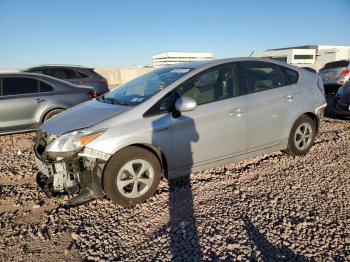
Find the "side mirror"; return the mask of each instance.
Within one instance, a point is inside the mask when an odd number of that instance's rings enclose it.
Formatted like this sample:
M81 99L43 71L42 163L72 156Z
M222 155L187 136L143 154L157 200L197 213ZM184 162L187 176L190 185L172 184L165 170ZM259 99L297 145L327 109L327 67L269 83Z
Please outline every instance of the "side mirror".
M175 108L178 112L182 112L193 111L197 106L197 104L195 100L191 98L187 97L181 97L177 99L175 103Z

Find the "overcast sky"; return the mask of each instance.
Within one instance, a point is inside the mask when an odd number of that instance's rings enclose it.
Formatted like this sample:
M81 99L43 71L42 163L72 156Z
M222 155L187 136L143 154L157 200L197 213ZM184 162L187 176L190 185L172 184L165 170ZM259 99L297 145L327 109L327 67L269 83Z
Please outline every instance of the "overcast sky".
M350 45L350 0L247 0L243 1L223 0L219 1L209 0L194 1L184 0L169 1L155 0L117 0L61 0L57 1L39 0L0 0L0 68L23 68L40 64L53 63L76 64L88 66L150 65L153 54L165 51L211 51L218 58L246 56L253 52L267 49L308 44Z

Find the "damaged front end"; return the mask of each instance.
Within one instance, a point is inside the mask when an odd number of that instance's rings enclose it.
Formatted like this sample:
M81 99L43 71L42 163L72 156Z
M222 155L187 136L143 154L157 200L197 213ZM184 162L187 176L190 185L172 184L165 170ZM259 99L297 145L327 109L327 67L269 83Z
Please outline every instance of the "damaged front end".
M85 147L84 141L89 141L91 134L79 133L80 137L77 136L77 131L67 134L61 137L67 136L67 142L63 139L39 130L35 139L35 146L34 148L36 160L36 164L39 170L37 177L37 183L42 190L48 195L54 195L60 193L66 193L72 197L68 201L68 205L78 205L87 201L104 197L102 186L102 176L104 168L111 155ZM73 146L66 146L69 141ZM78 137L78 142L72 141ZM92 134L96 138L96 132ZM80 140L82 143L78 144Z

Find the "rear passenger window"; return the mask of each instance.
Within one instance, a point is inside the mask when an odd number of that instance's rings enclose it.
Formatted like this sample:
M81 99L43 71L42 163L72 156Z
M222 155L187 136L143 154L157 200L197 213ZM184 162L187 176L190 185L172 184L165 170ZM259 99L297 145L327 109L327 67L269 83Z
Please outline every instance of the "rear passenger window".
M339 61L332 62L325 64L325 66L321 69L329 69L343 67L347 67L349 65L349 61L345 60L341 60Z
M54 88L50 85L42 81L40 81L40 92L51 92L53 89Z
M38 91L38 81L35 79L30 78L10 77L4 77L2 80L2 84L3 94L4 96L11 95L28 94L33 93L37 93Z
M78 76L80 78L87 78L90 76L86 74L78 71L75 71L75 72Z
M248 61L246 62L240 62L239 66L240 68L240 93L241 95L272 89L284 86L282 74L278 66L274 64L265 62L255 61Z
M291 69L285 67L281 67L284 74L284 80L286 85L294 84L297 83L299 76L298 72L295 71Z
M56 78L63 79L73 79L80 78L78 74L73 70L64 68L52 68L51 71L50 75Z

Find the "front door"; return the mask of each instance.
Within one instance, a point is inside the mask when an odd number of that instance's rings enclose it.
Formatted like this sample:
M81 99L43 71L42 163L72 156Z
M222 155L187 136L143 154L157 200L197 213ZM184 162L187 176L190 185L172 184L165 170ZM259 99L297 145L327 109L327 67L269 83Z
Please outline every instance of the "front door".
M179 116L171 117L172 141L175 169L185 169L218 160L245 153L246 149L246 128L247 120L245 112L245 105L244 98L238 96L238 88L235 64L226 64L206 71L196 76L177 88L177 95L192 98L197 101L197 107L194 111L188 112L184 112Z

